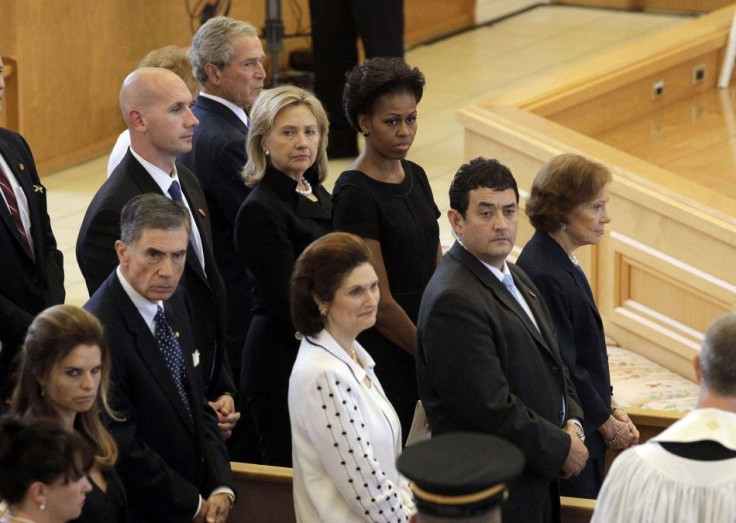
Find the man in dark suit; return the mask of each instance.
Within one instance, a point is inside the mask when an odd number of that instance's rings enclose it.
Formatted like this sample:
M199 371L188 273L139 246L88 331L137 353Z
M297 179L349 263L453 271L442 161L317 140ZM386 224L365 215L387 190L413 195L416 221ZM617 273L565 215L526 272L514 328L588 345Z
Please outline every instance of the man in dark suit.
M196 176L186 168L174 162L177 156L191 149L193 128L199 123L189 108L193 98L185 83L173 72L159 68L139 68L126 78L120 91L120 105L131 135L131 146L123 159L95 195L87 210L78 236L76 250L77 260L91 295L100 286L117 264L114 243L120 236L119 215L123 206L135 195L152 192L175 199L188 209L192 222L192 234L182 282L193 305L195 346L202 356L202 373L207 389L207 397L213 401L223 436L228 437L239 416L235 411L233 395L235 391L226 351L226 312L225 289L211 250L211 237L207 206Z
M4 401L12 391L11 374L11 363L21 347L28 327L36 314L48 307L64 302L65 297L62 253L58 250L47 210L46 191L40 181L30 148L21 135L0 127L0 254L0 353L0 387ZM2 106L5 85L2 75L4 65L0 59L0 111Z
M580 472L588 457L581 424L582 411L560 355L550 317L533 284L522 270L505 260L515 243L518 221L518 189L510 170L496 161L478 158L460 168L451 185L449 219L457 242L443 258L425 291L419 312L417 368L419 392L434 434L463 430L495 434L514 442L524 453L527 465L521 477L509 487L510 498L503 508L503 520L531 522L560 521L557 477L569 477Z
M226 17L215 17L206 22L194 35L189 53L193 71L202 88L192 109L200 124L194 130L192 150L179 158L180 162L196 174L201 184L210 213L214 256L227 290L228 332L228 353L236 385L239 380L242 352L248 328L251 322L252 290L247 277L247 269L235 251L233 238L235 218L249 191L242 178L242 170L247 160L245 149L248 120L246 112L260 93L266 77L263 61L265 56L257 29L251 24Z
M184 289L177 285L185 269L191 224L189 212L182 206L161 195L150 193L134 197L124 207L121 214L121 237L114 246L119 263L84 307L97 316L103 325L112 356L113 408L121 417L111 420L111 430L119 446L120 458L116 466L125 485L134 521L225 521L235 499L228 455L223 441L218 432L215 414L205 399L201 375L195 368L199 363L191 329L192 317Z

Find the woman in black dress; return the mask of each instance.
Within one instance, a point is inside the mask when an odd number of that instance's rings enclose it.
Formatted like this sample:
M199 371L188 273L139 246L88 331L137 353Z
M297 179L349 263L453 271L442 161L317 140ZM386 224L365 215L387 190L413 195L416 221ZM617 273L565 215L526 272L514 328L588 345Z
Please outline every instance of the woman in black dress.
M291 439L287 397L289 376L300 344L290 318L289 299L289 282L296 259L310 243L331 230L331 202L329 193L321 185L327 174L326 142L329 125L325 111L314 95L300 88L285 85L263 92L252 107L250 128L246 144L248 160L244 170L245 183L253 188L238 212L235 225L235 247L248 268L254 295L253 319L247 335L243 354L240 395L244 397L257 428L261 454L264 464L291 467Z
M78 432L94 449L94 463L87 476L93 489L87 494L81 516L75 521L90 522L128 522L127 498L124 487L114 467L119 452L116 443L99 416L117 417L108 404L111 361L102 326L94 316L81 308L69 305L57 305L42 312L34 319L28 330L22 350L17 382L11 401L11 412L26 418L56 418L67 430Z
M437 218L441 215L435 204L426 174L420 166L405 159L413 142L417 129L417 106L423 95L424 77L417 68L411 68L399 58L373 58L356 67L348 74L343 101L348 120L365 138L365 148L348 170L342 173L336 183L333 196L333 223L335 230L350 232L362 237L372 251L381 294L376 326L361 334L358 340L371 354L376 362L376 373L401 420L403 441L407 438L418 396L416 382L414 357L417 347L416 323L421 297L441 255Z

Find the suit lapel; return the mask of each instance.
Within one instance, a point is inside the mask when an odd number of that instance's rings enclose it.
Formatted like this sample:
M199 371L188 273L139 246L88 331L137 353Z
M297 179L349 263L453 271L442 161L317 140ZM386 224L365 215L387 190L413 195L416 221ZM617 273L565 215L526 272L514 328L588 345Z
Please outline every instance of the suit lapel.
M192 215L201 239L204 259L206 266L211 267L215 263L211 249L212 241L210 233L209 223L205 224L203 221L206 217L206 206L204 202L199 200L192 187L193 180L189 180L187 176L182 173L182 166L177 163L177 169L183 193L192 211ZM186 263L209 288L209 282L202 266L191 242L188 247Z
M515 266L509 265L515 284L530 307L540 328L537 328L519 303L493 273L476 258L456 241L449 253L466 267L471 272L495 295L496 299L515 314L533 337L547 352L552 353L547 341L539 330L545 328L538 299L535 293L523 283L517 275L518 270Z
M247 128L243 121L238 118L236 114L226 106L214 100L202 96L198 96L195 103L195 108L203 111L210 112L226 121L226 122L245 135L247 132Z
M114 271L108 281L112 287L121 315L127 326L128 330L135 338L134 345L138 354L150 372L151 379L157 383L185 425L194 431L182 401L178 394L173 378L159 350L156 339L144 321L138 310L128 296L119 281L116 273Z
M532 239L542 249L547 252L562 270L568 273L581 293L585 298L594 315L598 320L602 324L589 284L586 277L580 268L574 265L562 247L553 240L548 234L539 231L535 233Z

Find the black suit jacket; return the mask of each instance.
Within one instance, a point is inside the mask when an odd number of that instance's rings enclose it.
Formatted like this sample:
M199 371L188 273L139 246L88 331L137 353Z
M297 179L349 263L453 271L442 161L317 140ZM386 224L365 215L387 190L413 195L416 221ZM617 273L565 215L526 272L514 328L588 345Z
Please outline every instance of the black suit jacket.
M291 320L289 304L289 283L296 259L310 243L331 230L331 199L329 194L318 182L311 170L305 174L319 199L317 204L295 193L296 182L284 174L272 168L268 168L263 178L254 188L239 211L236 222L235 241L237 251L247 265L255 293L254 317L249 331L243 356L241 387L250 392L287 393L289 378L299 345Z
M556 330L560 351L576 389L585 416L584 427L590 457L600 459L605 457L606 447L602 437L597 430L610 416L611 396L611 383L603 324L587 280L581 270L573 264L563 249L546 233L537 231L524 248L516 263L525 270L540 292L547 306Z
M463 430L499 435L518 445L526 457L526 469L519 481L511 486L509 499L503 508L504 521L534 522L543 520L543 510L552 483L556 481L571 446L570 436L563 430L562 401L566 402L566 418L583 416L575 392L558 350L554 331L547 311L531 282L519 267L508 264L516 285L530 307L539 327L538 331L521 306L497 278L475 257L457 242L440 262L424 293L419 313L417 369L419 392L434 434Z
M206 270L206 275L191 245L188 249L185 270L181 281L193 305L195 345L203 357L202 374L206 384L208 397L212 400L224 392L235 393L232 376L226 353L226 307L225 288L211 249L212 242L206 202L196 176L184 166L177 164L177 171L182 190L192 210L197 227L201 236ZM77 240L76 253L78 263L91 296L119 263L113 244L120 238L120 214L123 207L134 196L146 193L164 193L141 164L135 158L129 150L120 163L94 196L85 214Z
M36 314L50 306L63 303L65 298L62 252L58 250L47 210L46 190L41 183L30 148L21 135L0 127L0 151L14 176L25 194L28 202L34 257L29 251L26 243L20 235L5 203L0 196L0 341L3 350L0 354L0 384L5 398L9 390L9 365L20 349L28 327Z
M228 454L217 428L216 416L206 401L200 374L193 367L193 345L190 310L181 286L164 306L170 325L179 335L187 377L186 382L193 418L191 422L152 332L123 288L114 270L85 305L85 309L96 315L104 326L106 339L112 355L113 408L124 417L123 421L111 421L110 428L119 446L120 458L116 466L126 487L133 521L191 521L197 510L200 494L206 499L214 488L233 485Z
M251 318L252 300L252 289L248 279L246 267L236 253L234 245L234 229L237 213L249 192L242 179L242 170L247 160L245 146L247 127L229 108L218 102L199 95L192 109L200 124L194 128L193 147L191 151L181 156L178 160L195 173L200 182L209 208L212 231L212 245L214 256L227 290L228 338L228 352L232 368L237 378L240 367L240 358Z

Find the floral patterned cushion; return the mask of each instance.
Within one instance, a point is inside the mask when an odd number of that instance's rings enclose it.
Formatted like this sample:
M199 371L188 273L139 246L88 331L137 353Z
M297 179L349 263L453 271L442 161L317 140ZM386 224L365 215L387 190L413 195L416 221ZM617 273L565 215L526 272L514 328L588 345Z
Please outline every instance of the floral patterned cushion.
M616 400L623 406L629 406L659 410L687 412L695 408L698 396L698 386L693 382L632 351L615 346L609 346L608 350L611 379Z

